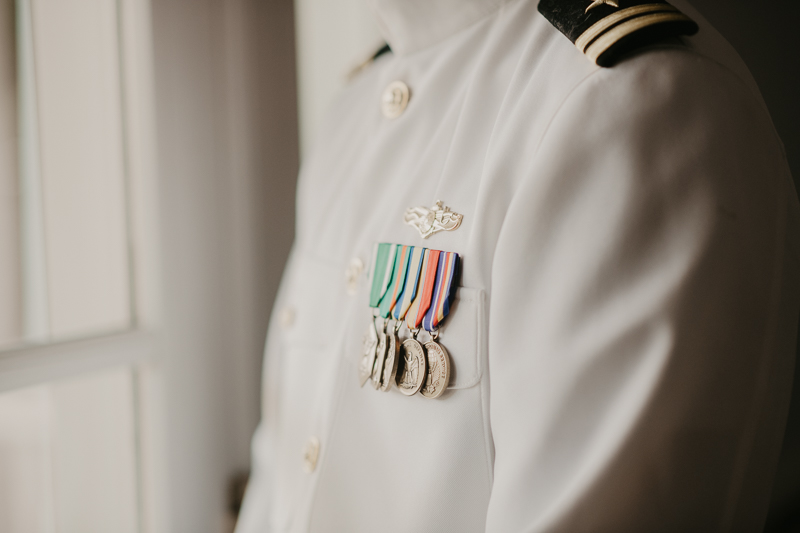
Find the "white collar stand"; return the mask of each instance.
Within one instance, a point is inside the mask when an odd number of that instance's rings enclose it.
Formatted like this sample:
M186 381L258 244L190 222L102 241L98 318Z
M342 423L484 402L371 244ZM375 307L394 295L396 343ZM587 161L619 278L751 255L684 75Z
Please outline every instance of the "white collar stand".
M383 36L397 55L412 53L439 42L462 29L467 27L492 13L509 0L368 0L376 17Z

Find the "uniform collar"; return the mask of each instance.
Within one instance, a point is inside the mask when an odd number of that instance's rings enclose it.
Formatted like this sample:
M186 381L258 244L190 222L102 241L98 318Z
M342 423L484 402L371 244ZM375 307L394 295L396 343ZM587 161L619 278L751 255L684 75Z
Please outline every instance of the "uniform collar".
M383 36L390 45L394 53L401 55L412 53L437 43L493 13L509 0L368 0L376 17Z

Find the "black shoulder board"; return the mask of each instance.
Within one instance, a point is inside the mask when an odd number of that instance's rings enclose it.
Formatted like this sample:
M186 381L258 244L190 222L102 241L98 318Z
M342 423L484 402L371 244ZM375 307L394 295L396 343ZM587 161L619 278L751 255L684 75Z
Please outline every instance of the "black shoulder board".
M661 1L611 0L541 0L538 7L540 13L575 44L577 48L600 67L611 67L621 55L641 47L671 37L683 35L694 35L699 29L696 23L667 2Z

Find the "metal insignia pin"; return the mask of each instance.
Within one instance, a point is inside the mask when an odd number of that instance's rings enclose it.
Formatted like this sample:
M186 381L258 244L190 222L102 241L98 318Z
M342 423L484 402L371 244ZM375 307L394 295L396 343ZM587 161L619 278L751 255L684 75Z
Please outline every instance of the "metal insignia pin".
M448 207L443 205L442 201L437 201L435 205L431 208L423 207L416 207L407 209L404 216L404 222L409 225L415 227L419 232L422 238L425 239L436 233L443 231L454 231L460 226L463 220L463 215L454 212Z

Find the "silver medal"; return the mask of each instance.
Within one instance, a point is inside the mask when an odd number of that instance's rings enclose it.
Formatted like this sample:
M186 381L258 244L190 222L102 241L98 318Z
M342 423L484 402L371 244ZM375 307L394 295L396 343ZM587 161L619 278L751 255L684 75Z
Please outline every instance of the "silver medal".
M380 390L385 392L390 389L395 380L397 371L400 348L400 342L397 334L401 324L399 320L393 331L387 332L388 342L384 364L383 373L380 386Z
M448 387L450 376L450 359L446 349L442 345L437 342L438 335L434 335L432 340L425 344L428 365L425 382L420 392L424 396L428 398L438 398Z
M376 390L380 388L380 382L383 370L384 363L386 356L388 340L388 335L386 331L386 324L378 334L378 344L376 350L376 355L372 369L372 373L371 377L373 386Z
M427 374L427 363L425 351L421 343L414 338L403 340L402 346L400 351L399 364L397 375L397 385L400 392L408 396L416 394L421 388L425 381Z
M375 325L374 319L372 319L367 332L364 337L362 356L358 366L359 382L362 388L370 377L372 372L376 356L376 352L378 344L378 337Z

